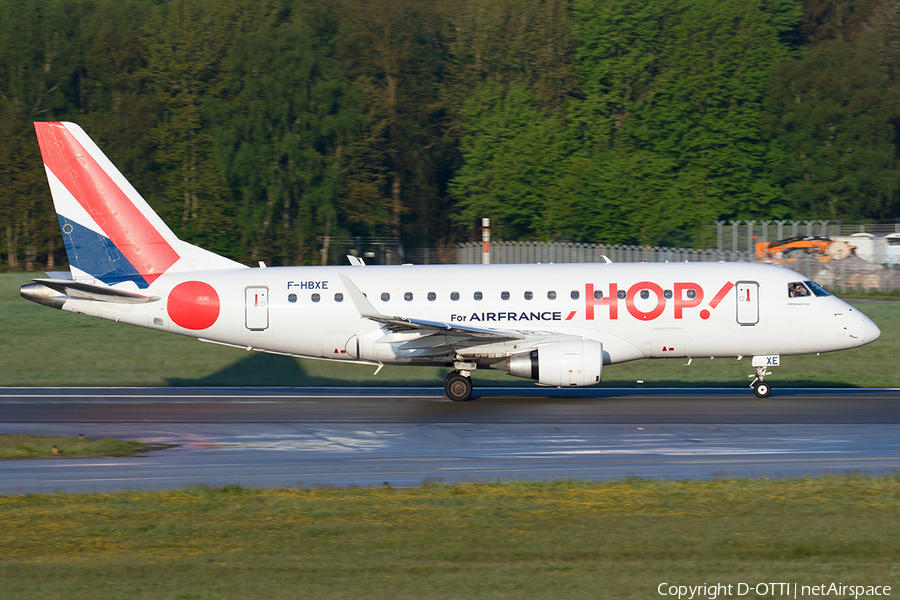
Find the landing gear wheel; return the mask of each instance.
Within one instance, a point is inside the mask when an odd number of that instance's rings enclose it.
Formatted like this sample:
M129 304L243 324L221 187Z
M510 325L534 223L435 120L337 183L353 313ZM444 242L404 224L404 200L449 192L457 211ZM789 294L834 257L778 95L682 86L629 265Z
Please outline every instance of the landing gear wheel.
M466 377L455 371L449 374L445 380L444 388L446 396L451 400L455 402L462 401L467 401L471 399L473 387L470 377Z
M771 386L767 382L763 381L757 381L753 386L754 394L759 398L766 398L770 395L771 391Z

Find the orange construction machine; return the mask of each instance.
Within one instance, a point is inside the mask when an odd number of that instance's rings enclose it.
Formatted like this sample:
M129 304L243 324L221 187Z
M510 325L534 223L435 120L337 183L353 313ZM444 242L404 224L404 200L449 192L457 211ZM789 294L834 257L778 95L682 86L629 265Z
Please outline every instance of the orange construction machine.
M767 262L792 262L800 258L809 257L825 262L834 259L842 259L851 255L855 247L845 242L833 240L826 236L795 236L774 242L756 242L756 257Z

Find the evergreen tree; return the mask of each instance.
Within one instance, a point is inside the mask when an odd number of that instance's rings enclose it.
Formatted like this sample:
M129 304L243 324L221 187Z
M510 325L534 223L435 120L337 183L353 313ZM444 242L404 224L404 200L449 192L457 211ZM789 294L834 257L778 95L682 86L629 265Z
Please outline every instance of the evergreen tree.
M539 107L545 112L561 114L565 109L566 100L575 88L573 64L574 43L569 30L568 2L564 0L497 0L486 2L482 0L459 0L446 3L447 38L452 54L451 76L448 85L464 101L470 98L472 91L487 82L498 82L506 86L517 85L530 88Z
M235 197L237 226L246 260L275 260L285 264L308 264L315 261L317 235L332 235L338 231L336 200L341 192L342 170L352 150L347 143L364 125L358 91L347 80L344 65L334 57L330 39L319 34L305 19L295 15L291 21L274 29L245 34L236 39L225 62L226 81L219 100L210 104L209 111L219 163Z
M567 146L564 131L557 119L544 117L532 92L523 86L513 86L506 92L500 84L489 82L484 85L467 105L464 114L467 132L462 141L462 152L464 163L451 183L451 193L457 200L460 212L456 219L459 223L471 226L480 225L482 217L492 218L492 227L500 239L551 239L564 228L570 212L565 191L561 186L562 167L565 163Z
M24 0L5 0L0 6L0 118L0 218L3 228L0 244L5 250L6 267L33 270L39 260L53 269L58 249L59 227L48 188L32 121L51 120L64 114L68 88L74 68L73 23L67 12L67 3L62 0L35 2Z
M792 216L843 219L877 219L897 215L900 172L897 159L894 121L898 113L897 87L889 85L888 69L879 63L877 51L870 42L857 44L835 39L818 43L800 58L783 63L771 88L767 103L767 131L778 157L776 175L787 196Z
M578 0L575 5L576 22L575 35L579 43L577 67L584 97L572 107L571 124L582 141L580 153L596 167L582 171L585 177L601 177L601 183L583 179L578 203L583 214L598 213L592 204L616 202L614 198L594 196L622 175L602 175L599 169L617 165L637 174L642 181L629 196L646 191L643 201L651 208L660 202L666 211L649 210L670 220L670 228L646 227L632 230L633 237L652 244L682 240L685 233L697 238L705 225L718 216L770 215L779 208L779 190L773 186L765 139L760 129L761 108L768 80L788 51L783 41L786 28L797 15L796 8L786 3L696 1L662 4L652 1ZM582 235L604 240L615 226L600 220L584 227ZM679 189L681 201L650 195L651 190ZM637 168L638 157L657 165L658 169Z
M354 162L348 175L348 194L360 194L359 205L366 207L365 216L356 214L355 223L371 223L368 234L398 236L421 243L446 234L447 210L444 186L447 178L446 164L452 163L455 141L446 131L450 114L440 87L446 64L446 47L442 40L443 21L439 3L421 0L396 0L389 2L370 0L335 0L339 24L337 33L338 55L347 61L351 78L363 94L368 125L357 141L358 157L370 157L365 166Z
M240 253L231 232L235 216L228 194L228 187L212 156L212 133L203 118L203 106L207 98L218 94L222 81L220 63L238 34L271 25L275 17L274 6L265 1L248 5L232 0L176 0L157 6L146 23L147 57L144 75L159 104L160 112L151 136L153 147L152 158L159 173L161 189L153 204L179 237L223 254L234 255Z

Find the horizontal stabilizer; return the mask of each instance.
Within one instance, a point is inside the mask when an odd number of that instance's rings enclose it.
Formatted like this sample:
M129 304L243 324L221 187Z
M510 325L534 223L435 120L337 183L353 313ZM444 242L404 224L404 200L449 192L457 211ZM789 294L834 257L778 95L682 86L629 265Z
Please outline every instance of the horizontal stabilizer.
M73 277L71 271L55 271L53 272L45 272L45 275L51 279L55 280L59 280L72 281Z
M146 296L116 289L72 281L57 279L35 279L31 286L32 297L26 296L30 299L36 299L32 296L38 295L37 286L43 286L69 298L82 299L121 304L139 304L158 301L160 297L154 296ZM21 292L24 297L28 286L23 286Z

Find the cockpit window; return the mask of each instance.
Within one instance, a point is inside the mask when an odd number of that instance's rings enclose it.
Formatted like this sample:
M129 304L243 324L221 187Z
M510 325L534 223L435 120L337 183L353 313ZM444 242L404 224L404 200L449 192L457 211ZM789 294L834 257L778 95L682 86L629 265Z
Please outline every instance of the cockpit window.
M805 297L812 296L808 288L801 282L792 282L788 284L788 292L790 298Z
M822 297L831 296L832 294L818 284L812 281L804 281L805 285L813 292L816 297Z

